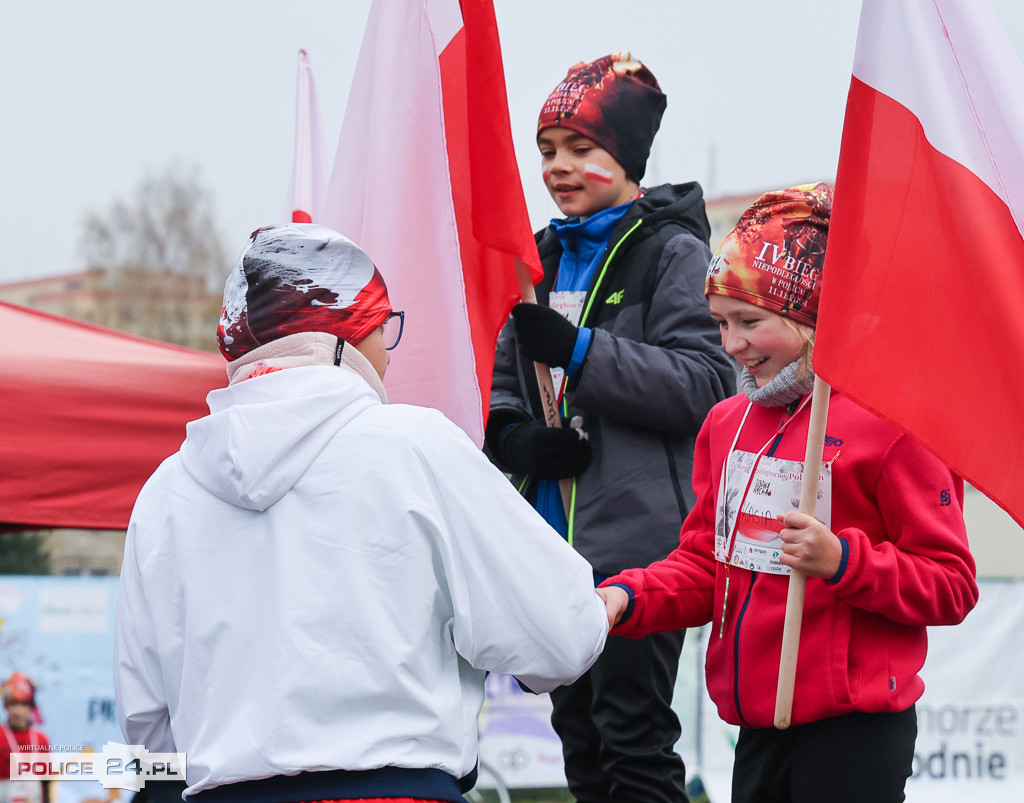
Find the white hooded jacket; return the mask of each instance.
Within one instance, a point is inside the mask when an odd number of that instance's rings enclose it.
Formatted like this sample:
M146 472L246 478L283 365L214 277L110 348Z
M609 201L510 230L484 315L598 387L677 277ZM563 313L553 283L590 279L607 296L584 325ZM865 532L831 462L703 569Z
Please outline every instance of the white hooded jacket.
M341 368L303 355L332 352L336 339L326 335L294 335L272 344L280 356L255 365L314 363L257 376L209 394L210 415L189 425L181 451L164 462L141 490L129 526L117 604L115 683L119 719L126 740L155 752L185 752L190 793L238 781L329 769L436 768L458 778L471 774L477 760L477 722L487 670L515 675L537 692L572 681L588 669L603 647L607 631L605 608L593 588L591 567L537 515L462 431L433 409L384 404L365 358L349 347Z

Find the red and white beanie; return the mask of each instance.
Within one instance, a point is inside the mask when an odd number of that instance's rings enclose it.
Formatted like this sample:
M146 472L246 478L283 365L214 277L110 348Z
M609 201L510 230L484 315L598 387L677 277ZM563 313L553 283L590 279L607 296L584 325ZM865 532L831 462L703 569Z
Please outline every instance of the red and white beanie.
M820 183L813 185L803 185L764 194L744 212L735 226L722 242L710 263L706 278L705 295L725 295L763 308L813 327L816 323L833 192L829 185Z
M307 332L326 332L356 345L383 323L392 311L384 281L367 254L343 235L318 224L292 223L265 227L254 231L225 284L223 308L217 334L220 350L228 360L235 360L260 346L288 335Z
M20 672L15 672L0 685L0 695L5 703L24 703L35 707L35 686L29 678Z

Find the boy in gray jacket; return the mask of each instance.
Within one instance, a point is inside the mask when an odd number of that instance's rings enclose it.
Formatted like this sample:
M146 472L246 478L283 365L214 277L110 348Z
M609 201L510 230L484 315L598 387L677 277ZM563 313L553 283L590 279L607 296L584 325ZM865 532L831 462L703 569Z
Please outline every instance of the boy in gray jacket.
M643 567L666 556L677 544L680 526L694 499L690 483L694 439L711 407L734 391L734 374L703 296L710 230L699 185L694 182L642 190L638 186L667 101L650 71L626 52L572 67L541 109L537 138L546 186L564 216L536 235L545 277L536 288L538 304L518 304L499 339L486 437L491 456L504 470L524 478L521 485L532 503L594 567L596 583L626 567ZM569 787L580 803L685 801L685 769L674 749L681 728L670 706L684 632L680 631L636 640L610 638L599 661L576 683L553 692L553 724L562 741ZM568 428L546 428L531 364L535 361L550 366ZM572 480L567 511L558 486L561 479Z

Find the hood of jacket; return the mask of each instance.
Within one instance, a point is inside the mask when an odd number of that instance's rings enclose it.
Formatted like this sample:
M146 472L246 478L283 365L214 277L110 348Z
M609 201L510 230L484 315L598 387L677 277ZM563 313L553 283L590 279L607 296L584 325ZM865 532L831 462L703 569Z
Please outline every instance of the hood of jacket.
M652 188L643 190L643 195L636 200L620 224L620 230L642 217L644 221L644 228L653 233L664 223L670 222L680 225L700 240L707 242L710 236L711 228L707 217L702 188L696 181L679 184L665 184Z
M210 415L187 425L186 438L180 450L182 464L191 477L211 494L236 507L259 511L266 510L290 490L339 430L367 408L382 404L380 396L363 377L342 367L313 365L273 371L209 393Z

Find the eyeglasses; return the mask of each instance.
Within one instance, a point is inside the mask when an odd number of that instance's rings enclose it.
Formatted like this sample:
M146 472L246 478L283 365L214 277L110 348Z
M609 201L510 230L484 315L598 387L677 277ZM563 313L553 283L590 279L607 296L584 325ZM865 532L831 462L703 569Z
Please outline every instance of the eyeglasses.
M389 314L383 325L383 333L386 350L390 351L396 348L401 339L404 328L404 323L405 315L404 311L397 311Z

